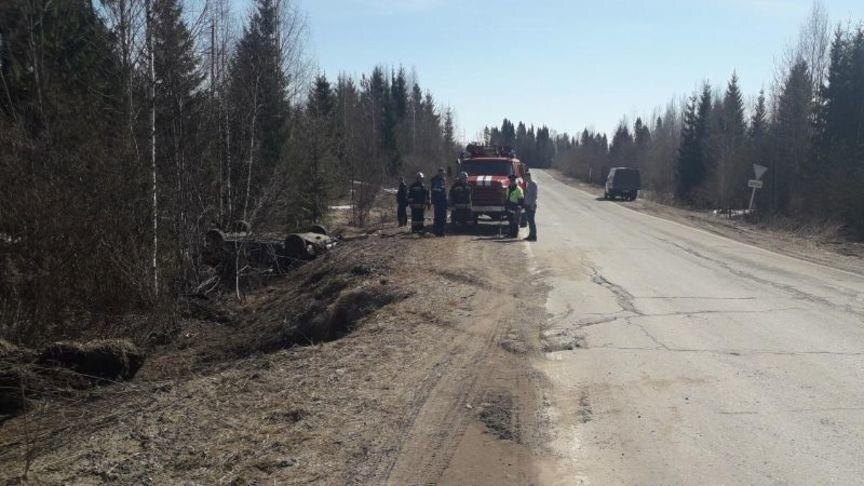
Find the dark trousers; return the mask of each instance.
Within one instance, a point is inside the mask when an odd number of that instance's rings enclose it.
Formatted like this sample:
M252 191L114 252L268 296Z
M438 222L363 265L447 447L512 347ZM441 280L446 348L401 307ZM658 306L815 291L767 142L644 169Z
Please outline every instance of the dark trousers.
M537 231L535 219L536 211L536 207L531 208L525 208L526 217L528 224L529 228L529 232L528 239L537 239Z
M509 236L513 238L518 237L520 221L521 217L521 208L517 207L512 207L508 209L509 231Z
M402 227L406 225L408 220L407 211L407 206L404 204L398 204L397 209L397 216L398 226Z
M411 207L411 228L412 232L422 232L424 229L425 207Z
M435 236L444 236L445 232L445 228L447 216L447 204L438 204L434 206L434 221L433 228Z
M451 210L450 217L452 223L459 224L466 224L470 222L472 216L470 207L462 207L456 206Z

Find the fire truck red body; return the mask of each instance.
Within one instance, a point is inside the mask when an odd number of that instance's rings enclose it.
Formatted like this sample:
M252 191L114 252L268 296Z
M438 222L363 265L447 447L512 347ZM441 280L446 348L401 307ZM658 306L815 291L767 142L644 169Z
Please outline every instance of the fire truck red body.
M520 186L525 189L524 175L527 169L524 165L515 155L514 151L506 147L493 147L476 145L472 144L467 146L459 160L459 170L468 173L468 181L472 188L472 212L475 223L479 216L485 215L497 221L502 220L505 216L505 204L510 174L515 175Z

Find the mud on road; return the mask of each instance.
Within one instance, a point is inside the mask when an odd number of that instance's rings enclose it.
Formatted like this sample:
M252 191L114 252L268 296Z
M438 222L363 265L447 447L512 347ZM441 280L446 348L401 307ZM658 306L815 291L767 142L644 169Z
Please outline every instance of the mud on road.
M0 481L19 483L26 468L31 483L99 483L366 484L476 483L479 477L491 484L533 484L533 450L542 445L539 398L542 378L531 371L530 358L539 353L546 290L526 265L525 244L498 239L495 234L451 236L443 239L414 237L394 228L386 228L333 252L347 267L347 277L320 278L314 272L333 264L326 261L299 270L292 281L257 290L216 321L198 321L174 333L173 342L149 357L135 381L89 391L73 402L43 402L29 414L0 424ZM360 319L345 335L329 342L273 349L280 315L296 308L297 300L323 298L322 293L351 291L354 286L388 287L401 297ZM249 349L250 343L262 346L260 351Z

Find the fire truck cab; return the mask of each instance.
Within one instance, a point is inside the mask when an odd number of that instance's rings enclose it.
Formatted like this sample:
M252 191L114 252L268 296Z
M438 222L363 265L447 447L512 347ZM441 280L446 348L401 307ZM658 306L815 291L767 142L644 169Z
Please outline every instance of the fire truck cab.
M524 175L527 170L523 163L516 157L515 151L507 147L493 147L470 144L459 158L458 171L468 173L468 181L472 188L472 213L475 223L481 215L485 215L497 221L505 219L505 203L510 174L515 175L520 186L525 189Z

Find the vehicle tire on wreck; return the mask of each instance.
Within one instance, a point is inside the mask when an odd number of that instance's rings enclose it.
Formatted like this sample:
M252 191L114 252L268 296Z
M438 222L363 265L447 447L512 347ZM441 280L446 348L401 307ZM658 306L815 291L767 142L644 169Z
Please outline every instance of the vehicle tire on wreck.
M284 246L288 257L299 259L309 259L309 253L307 250L307 242L300 236L296 234L290 234L285 240Z
M325 226L318 224L311 226L308 230L309 233L314 233L329 236L329 232Z
M127 380L132 378L143 364L144 356L130 341L115 339L89 341L83 344L75 342L59 342L49 345L41 353L37 362L44 366L55 366L69 369L81 374L96 378L116 380Z

